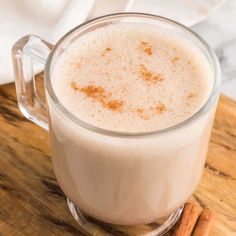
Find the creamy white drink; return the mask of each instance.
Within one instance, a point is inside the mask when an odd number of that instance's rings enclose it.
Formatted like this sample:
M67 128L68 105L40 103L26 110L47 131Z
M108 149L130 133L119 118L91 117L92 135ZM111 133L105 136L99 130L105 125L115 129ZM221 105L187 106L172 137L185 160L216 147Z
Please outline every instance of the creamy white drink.
M57 98L65 108L87 126L91 125L111 131L125 132L134 134L162 130L179 124L190 118L201 109L209 97L213 86L213 76L209 63L199 50L188 41L153 25L137 23L118 23L95 30L84 35L70 45L56 62L52 72L52 85ZM53 164L57 179L62 189L81 211L100 220L111 223L128 225L150 223L163 216L167 216L183 204L193 192L200 179L205 160L215 106L198 119L174 130L147 136L111 136L87 129L64 117L48 98L48 105L50 109L52 144L54 153Z

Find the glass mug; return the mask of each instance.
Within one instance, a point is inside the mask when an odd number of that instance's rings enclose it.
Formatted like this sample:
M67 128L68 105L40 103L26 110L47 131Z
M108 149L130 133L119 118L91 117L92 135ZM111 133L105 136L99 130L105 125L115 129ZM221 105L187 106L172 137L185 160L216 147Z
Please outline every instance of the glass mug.
M127 230L127 235L134 235L132 230L137 230L137 235L161 235L169 230L175 223L181 214L182 206L194 191L201 177L205 161L213 121L219 95L219 89L221 74L219 63L215 55L204 40L183 25L159 16L139 13L120 13L100 17L85 23L73 29L60 39L57 44L53 46L39 38L31 35L22 38L13 46L13 59L18 103L21 111L26 117L42 127L49 130L53 152L53 167L58 183L68 198L69 209L74 217L84 230L89 233L99 232L103 235L111 235L101 225L109 225L109 229L114 228L123 231ZM213 87L208 99L200 110L190 118L172 127L151 132L133 133L128 133L106 130L87 123L74 116L61 104L54 92L52 85L53 80L51 73L55 63L68 46L83 35L105 25L114 24L120 22L135 22L152 24L185 38L198 48L209 64L212 71ZM38 98L35 86L33 70L33 60L45 65L44 75L47 106ZM146 225L144 229L142 225Z

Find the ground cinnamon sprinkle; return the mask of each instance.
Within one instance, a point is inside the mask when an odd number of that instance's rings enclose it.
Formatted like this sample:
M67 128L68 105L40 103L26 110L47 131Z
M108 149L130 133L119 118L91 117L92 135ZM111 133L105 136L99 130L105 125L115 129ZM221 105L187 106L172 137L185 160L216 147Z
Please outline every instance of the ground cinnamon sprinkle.
M79 69L81 68L81 64L80 63L76 63L75 66L78 70Z
M178 58L180 57L176 56L172 58L171 62L174 64L180 59Z
M115 100L111 100L107 102L106 105L107 108L114 111L121 111L123 106L123 101Z
M106 91L103 87L99 86L90 85L83 87L80 88L76 82L72 80L71 84L70 84L72 89L76 91L80 91L80 92L85 94L87 97L91 98L100 103L106 108L111 110L114 111L122 111L123 105L124 105L123 101L115 100L109 100L109 99L112 95L112 93L110 92L106 92Z
M112 51L112 48L111 47L107 47L103 53L102 52L102 56L105 56L107 53Z
M136 111L139 117L145 120L151 119L150 118L150 117L144 113L144 109L138 108L134 111Z
M136 112L141 113L145 112L144 111L144 109L138 108L137 107Z
M155 82L158 81L162 81L164 78L161 74L157 73L159 74L155 74L153 77L153 78Z
M165 109L165 105L163 103L159 102L159 104L156 108L157 115L158 114L159 114L163 112L164 112Z
M191 92L187 95L187 99L190 99L194 97L195 95Z
M140 46L147 55L152 55L153 53L152 48L148 42L146 42L142 41L140 44Z
M79 88L76 82L72 81L70 84L71 88L76 91L80 89Z
M152 80L153 74L152 72L148 71L146 67L142 64L141 64L140 68L140 72L142 76L144 79L149 81Z
M105 94L105 89L99 86L97 87L92 85L88 85L88 86L81 88L80 91L85 94L89 97L93 98L94 99L102 99L106 97Z
M140 71L142 78L148 81L153 82L162 81L164 78L161 74L157 73L155 73L151 71L148 70L145 65L141 64L140 67Z

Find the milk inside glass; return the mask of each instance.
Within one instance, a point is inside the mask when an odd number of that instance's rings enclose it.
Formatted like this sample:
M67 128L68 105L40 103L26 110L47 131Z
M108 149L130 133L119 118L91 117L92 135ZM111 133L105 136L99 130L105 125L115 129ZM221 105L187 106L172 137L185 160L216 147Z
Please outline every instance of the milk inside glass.
M172 127L188 119L198 112L206 102L211 92L213 84L213 75L206 59L196 47L186 40L153 25L137 23L119 23L98 29L81 37L68 47L55 64L52 73L52 85L57 98L68 111L85 123L108 130L135 134L161 130ZM56 177L62 189L70 200L83 212L102 221L116 224L129 225L150 223L161 217L168 215L181 206L191 195L195 189L200 179L204 165L211 128L215 110L215 105L203 115L187 125L157 135L123 136L110 136L93 131L77 124L63 115L48 97L48 104L50 112L52 144L54 153L53 162Z

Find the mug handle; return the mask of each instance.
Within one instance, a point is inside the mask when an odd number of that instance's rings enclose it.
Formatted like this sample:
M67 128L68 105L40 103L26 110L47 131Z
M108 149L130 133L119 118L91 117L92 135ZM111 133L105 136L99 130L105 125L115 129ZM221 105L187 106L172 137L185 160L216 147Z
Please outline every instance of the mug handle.
M24 116L38 125L47 130L48 130L48 121L46 105L39 97L37 93L34 74L43 70L48 56L53 46L49 43L34 35L27 35L18 40L14 45L12 49L12 57L15 77L15 81L17 97L18 105L20 109Z

